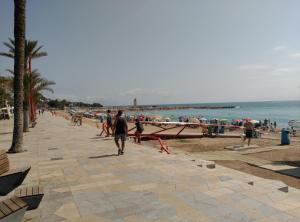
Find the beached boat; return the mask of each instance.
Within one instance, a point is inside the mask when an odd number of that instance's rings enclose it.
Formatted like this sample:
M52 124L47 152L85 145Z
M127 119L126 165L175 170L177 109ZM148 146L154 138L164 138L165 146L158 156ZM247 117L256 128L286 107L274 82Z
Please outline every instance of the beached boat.
M288 123L288 124L290 127L299 128L300 130L300 120L290 120Z

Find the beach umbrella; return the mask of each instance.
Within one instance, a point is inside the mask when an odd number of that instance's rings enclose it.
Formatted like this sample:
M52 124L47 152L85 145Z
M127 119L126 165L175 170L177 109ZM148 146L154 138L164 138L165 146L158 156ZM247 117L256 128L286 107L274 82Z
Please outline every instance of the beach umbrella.
M203 117L199 119L202 121L206 121L209 120Z
M168 117L166 117L165 120L166 122L170 122L172 120Z
M260 122L257 120L252 120L250 121L252 124L256 124Z
M241 119L236 119L232 121L238 123L241 122L243 121Z
M200 123L200 121L196 118L190 118L190 121L188 122L195 123Z
M221 122L227 122L229 120L227 119L220 119Z
M163 118L159 115L153 115L149 117L154 119L158 118Z

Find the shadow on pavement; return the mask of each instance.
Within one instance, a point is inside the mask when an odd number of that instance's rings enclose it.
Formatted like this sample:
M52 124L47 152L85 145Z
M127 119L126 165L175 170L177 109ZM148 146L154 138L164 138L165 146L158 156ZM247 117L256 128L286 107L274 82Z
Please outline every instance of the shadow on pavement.
M0 133L0 135L4 135L11 134L14 132L2 132L4 133Z
M102 155L98 156L87 157L92 159L97 158L103 158L108 157L119 156L116 154L110 154L106 155Z

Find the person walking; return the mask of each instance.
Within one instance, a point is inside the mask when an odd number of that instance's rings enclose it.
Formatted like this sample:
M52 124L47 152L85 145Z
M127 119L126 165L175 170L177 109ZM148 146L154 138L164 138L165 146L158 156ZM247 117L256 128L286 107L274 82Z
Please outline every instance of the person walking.
M247 138L248 140L248 146L250 146L251 139L253 136L254 127L253 126L251 122L250 121L246 121L246 123L244 124L245 132L244 142Z
M112 129L112 121L111 110L107 110L107 114L106 127L107 134L106 137L109 137L110 135L110 129Z
M125 144L127 133L128 135L128 127L126 119L122 114L123 114L123 110L119 110L117 114L113 125L112 130L114 134L115 143L118 149L118 155L123 155L124 153ZM121 138L121 148L119 142L119 141Z
M101 115L100 114L99 118L101 125L103 122L103 116Z
M134 137L135 143L137 138L137 141L140 145L141 141L141 135L144 130L143 124L141 123L139 118L136 118L135 123L136 129L135 134L135 139Z

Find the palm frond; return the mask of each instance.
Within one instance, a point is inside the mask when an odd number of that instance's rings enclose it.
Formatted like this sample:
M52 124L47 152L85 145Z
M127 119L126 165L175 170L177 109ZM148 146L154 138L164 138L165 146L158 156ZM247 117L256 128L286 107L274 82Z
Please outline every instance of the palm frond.
M3 56L11 58L14 58L14 54L9 52L8 53L4 52L0 52L0 55Z
M10 69L6 69L6 71L13 75L14 75L14 70Z
M15 51L15 46L14 45L10 43L5 42L3 43L8 49L9 47L9 51L14 53Z
M48 55L47 52L41 52L33 54L32 55L32 59L43 57Z
M32 54L35 54L39 52L43 46L39 46L38 48L32 51Z

